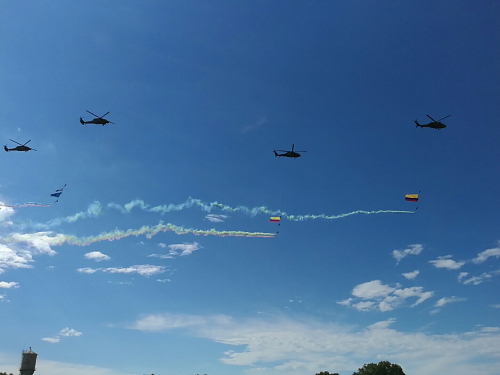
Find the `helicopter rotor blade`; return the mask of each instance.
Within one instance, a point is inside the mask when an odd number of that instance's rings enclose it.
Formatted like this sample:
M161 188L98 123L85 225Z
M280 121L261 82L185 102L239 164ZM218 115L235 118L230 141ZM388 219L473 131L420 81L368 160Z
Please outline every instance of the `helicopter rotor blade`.
M108 114L109 114L109 110L108 112L101 116L101 118L102 118Z
M293 152L298 153L306 152L308 151L295 151Z
M436 122L431 116L427 115L425 116L429 117L433 122Z
M32 140L30 140L26 142L23 146L30 142Z
M30 148L30 150L37 151L36 149Z
M10 138L11 141L19 145L22 145L20 143L11 139Z
M100 117L91 112L87 110L86 111L96 117Z
M452 115L448 115L448 116L441 118L443 119L441 119L437 121L442 121L442 120L447 118L451 116Z
M292 150L291 150L293 153L294 149L294 144L292 144Z
M114 124L116 123L109 121L109 123Z

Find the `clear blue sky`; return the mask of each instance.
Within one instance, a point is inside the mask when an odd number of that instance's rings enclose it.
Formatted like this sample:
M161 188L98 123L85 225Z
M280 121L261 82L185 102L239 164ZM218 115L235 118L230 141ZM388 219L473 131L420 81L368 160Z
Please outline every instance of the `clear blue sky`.
M21 351L30 347L39 354L37 375L130 375L139 374L176 375L311 375L324 370L349 375L366 363L388 360L401 365L407 375L496 375L500 366L500 245L498 192L500 188L500 3L493 1L189 1L5 1L0 2L0 142L10 147L27 141L36 151L1 154L0 215L0 371L17 372ZM330 215L338 218L294 220L284 214L280 226L269 222L270 210L295 215ZM437 119L450 115L443 130L415 128L414 119L426 124L427 114ZM92 119L86 110L105 116L116 124L80 126L79 118ZM292 148L308 151L299 159L275 158L272 150ZM52 192L67 184L58 202L49 207L9 207L31 202L53 204ZM404 195L421 192L418 203L405 202Z

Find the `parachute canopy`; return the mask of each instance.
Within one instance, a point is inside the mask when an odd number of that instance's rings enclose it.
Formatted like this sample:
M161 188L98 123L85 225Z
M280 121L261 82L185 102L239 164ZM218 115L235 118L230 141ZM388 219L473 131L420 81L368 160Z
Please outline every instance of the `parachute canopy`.
M280 217L271 217L269 221L272 222L280 222Z
M405 201L409 201L416 202L418 201L418 194L408 194L406 195L405 196Z

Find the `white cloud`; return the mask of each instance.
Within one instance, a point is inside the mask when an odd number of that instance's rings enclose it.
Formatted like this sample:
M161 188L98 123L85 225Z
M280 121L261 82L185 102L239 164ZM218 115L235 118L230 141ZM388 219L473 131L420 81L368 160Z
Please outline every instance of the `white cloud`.
M338 325L332 322L323 322L308 319L293 320L283 316L237 320L227 316L207 316L163 314L141 316L130 328L145 331L167 332L173 329L184 330L193 336L208 339L220 344L230 345L232 350L226 350L220 362L231 365L255 367L249 374L290 375L313 374L328 367L342 373L352 373L363 363L374 362L374 359L382 358L400 364L408 374L429 374L452 373L456 375L476 374L487 375L495 375L500 367L500 358L497 351L500 346L500 332L493 330L435 335L427 334L423 332L403 332L391 327L397 323L394 319L385 320L360 329L356 329Z
M491 307L496 308L500 308L500 304L494 304L496 305L491 305Z
M500 248L498 247L496 248L488 249L482 252L478 253L478 255L476 258L472 259L473 262L477 264L481 263L485 261L490 257L494 257L499 258L500 256Z
M170 253L166 254L151 254L147 257L154 257L162 259L172 259L178 256L186 256L197 250L202 248L198 243L195 242L191 243L187 243L167 245L160 243L159 246L163 248L168 247Z
M100 269L84 268L81 268L77 269L77 272L81 273L92 274L98 271Z
M357 285L352 291L353 296L365 300L360 302L354 303L356 300L352 298L336 303L346 306L351 306L360 311L369 311L377 306L379 310L383 312L390 311L403 303L408 298L417 297L417 301L410 306L414 307L420 304L434 295L433 291L424 292L422 287L414 287L401 289L399 283L394 287L382 284L379 280L374 280L369 282Z
M478 285L482 283L485 279L493 277L492 276L492 275L488 273L484 272L486 273L483 273L479 276L475 276L468 279L463 282L463 284L469 284Z
M222 222L229 216L225 215L219 215L213 214L209 214L205 216L206 219L212 222L216 222L217 223Z
M404 273L402 274L405 278L410 279L415 279L419 273L419 270L415 270L415 271L407 273Z
M62 329L59 334L61 336L69 337L73 336L77 336L75 337L82 335L82 333L77 331L73 329L69 329L69 327L65 327L67 328Z
M167 282L171 282L171 280L169 279L157 279L158 282L166 283Z
M151 254L147 256L150 257L154 257L162 259L171 259L175 258L175 256L168 254Z
M348 299L338 302L337 303L341 305L348 306L349 306L352 300L353 300L352 298L348 298Z
M178 254L179 250L180 252L179 256L184 256L189 255L193 252L201 248L196 242L192 242L194 243L190 243L176 244L168 245L168 248Z
M380 280L374 280L369 282L357 285L352 291L352 295L360 298L367 299L371 299L379 297L384 297L395 290L395 288L385 285L381 284Z
M356 304L351 305L359 311L368 311L373 307L374 303L375 302L370 301L366 301L364 302L360 302Z
M50 343L57 343L61 340L60 339L56 337L57 338L42 338L42 340Z
M0 274L7 268L33 268L29 263L33 262L31 253L26 250L16 250L12 249L5 245L0 244Z
M459 282L460 281L462 281L460 280L468 275L468 272L460 272L460 273L457 278Z
M81 268L77 269L77 272L91 274L98 272L98 271L108 273L120 273L127 274L136 273L142 276L147 277L165 272L165 267L161 266L149 265L135 265L128 267L121 267L99 268Z
M0 203L0 222L2 222L4 221L15 213L14 209L10 207L6 207L2 205L5 203L1 202Z
M0 288L3 288L8 289L13 287L15 288L19 288L19 284L16 282L8 282L0 281Z
M416 255L420 254L423 249L423 245L419 244L413 244L408 246L410 247L404 250L394 250L392 253L393 256L397 261L398 262L408 255Z
M498 327L483 327L482 329L481 327L481 332L489 333L500 332L500 328Z
M461 267L466 263L462 261L461 262L457 262L451 259L448 259L452 256L450 255L446 255L448 256L444 256L438 257L438 260L433 260L428 262L432 264L437 268L445 268L449 270L459 269Z
M85 258L89 259L94 260L97 262L108 260L112 259L107 255L104 254L98 251L93 251L95 252L91 252L84 254Z
M468 299L466 298L458 298L454 296L453 296L449 298L445 297L440 299L436 302L435 307L442 307L447 304L450 303L465 301Z
M36 253L45 254L52 256L57 253L50 247L54 245L59 245L64 242L64 234L57 234L53 237L52 232L37 232L35 233L25 234L15 233L11 236L14 241L18 242L22 242L26 243L28 247L36 249Z

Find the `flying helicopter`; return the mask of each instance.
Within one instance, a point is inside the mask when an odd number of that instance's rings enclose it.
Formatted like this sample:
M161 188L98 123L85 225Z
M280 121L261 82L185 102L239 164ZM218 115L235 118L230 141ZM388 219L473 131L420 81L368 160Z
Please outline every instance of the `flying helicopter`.
M292 149L291 151L287 150L274 150L275 157L284 157L297 158L301 156L299 153L300 152L308 152L306 151L294 151L294 144L292 144ZM283 154L278 154L277 151L280 151L285 153Z
M446 125L445 125L440 121L446 118L452 116L450 115L449 115L437 121L428 115L425 116L429 117L432 121L432 122L428 124L422 125L416 120L415 119L416 127L427 127L440 130L441 129L446 128Z
M81 116L80 118L80 122L82 125L89 124L103 125L103 126L109 123L114 124L114 123L108 120L103 118L105 116L109 113L109 111L100 117L91 112L87 110L85 110L89 113L96 117L96 118L90 121L84 121Z
M32 140L27 141L25 144L21 144L11 139L9 139L13 142L18 144L20 146L15 146L17 147L9 149L6 145L4 145L4 149L6 152L13 151L22 151L26 152L30 150L36 151L38 151L30 147L25 145L31 141Z

